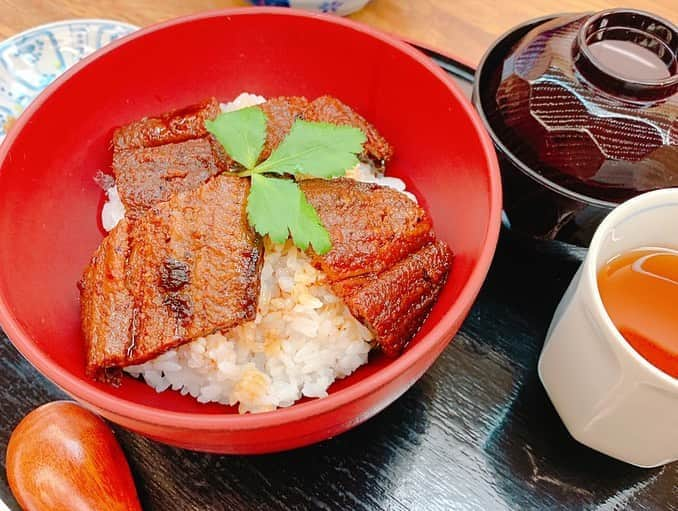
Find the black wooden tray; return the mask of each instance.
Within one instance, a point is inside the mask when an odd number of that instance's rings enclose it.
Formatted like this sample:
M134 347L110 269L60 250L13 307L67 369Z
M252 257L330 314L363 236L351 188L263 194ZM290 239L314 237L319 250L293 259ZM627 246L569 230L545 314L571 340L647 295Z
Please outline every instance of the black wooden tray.
M133 470L145 510L318 509L365 510L447 509L609 509L678 510L678 463L652 470L635 468L601 455L577 443L569 436L543 390L536 373L536 363L552 313L584 254L584 250L560 244L515 239L503 231L492 269L476 303L458 335L427 374L402 397L372 420L334 439L286 453L248 457L199 454L162 445L115 427ZM13 509L19 510L9 491L4 469L4 453L11 430L25 414L38 405L65 396L31 367L3 335L0 345L0 382L2 386L0 440L3 462L0 496ZM474 70L451 58L420 47L458 82L469 96Z

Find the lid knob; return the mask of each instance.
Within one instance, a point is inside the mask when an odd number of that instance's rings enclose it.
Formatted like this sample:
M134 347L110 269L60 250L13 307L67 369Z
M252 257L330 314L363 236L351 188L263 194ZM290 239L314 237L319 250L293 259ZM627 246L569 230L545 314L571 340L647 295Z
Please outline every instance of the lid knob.
M613 9L598 13L592 16L581 26L577 35L574 39L572 50L575 68L584 80L595 87L613 95L634 101L653 101L667 98L678 92L678 30L675 25L657 16L640 11L627 9Z

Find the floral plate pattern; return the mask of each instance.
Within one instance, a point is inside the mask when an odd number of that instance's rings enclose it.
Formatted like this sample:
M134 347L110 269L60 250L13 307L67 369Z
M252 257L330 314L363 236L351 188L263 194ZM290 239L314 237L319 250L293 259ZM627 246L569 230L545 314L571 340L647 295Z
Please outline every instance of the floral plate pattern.
M365 6L369 0L250 0L251 4L258 5L289 7L303 9L318 12L328 13L340 15L346 15L359 10Z
M137 27L126 23L107 20L67 20L44 25L33 28L0 42L0 142L4 139L13 122L36 96L62 73L74 64L91 53L112 41L137 29Z

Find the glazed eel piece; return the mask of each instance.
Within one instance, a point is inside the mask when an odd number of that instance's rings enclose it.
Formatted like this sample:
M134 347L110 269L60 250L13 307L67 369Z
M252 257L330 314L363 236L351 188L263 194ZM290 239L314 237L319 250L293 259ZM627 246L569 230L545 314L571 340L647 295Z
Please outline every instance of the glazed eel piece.
M313 179L302 181L300 185L330 234L332 249L325 255L313 255L315 266L324 271L334 292L344 301L353 315L373 332L382 351L391 356L398 355L419 329L436 301L449 273L453 256L447 245L436 238L430 217L423 209L400 192L373 184L357 182L349 179Z
M220 145L206 130L204 123L208 119L214 119L220 112L220 105L214 97L202 103L154 117L142 119L117 129L113 136L113 172L120 197L124 205L128 216L135 217L140 215L155 203L168 200L173 194L195 188L212 176L229 169L232 164Z
M142 363L184 343L219 330L226 330L254 318L257 310L263 249L261 239L249 226L245 209L249 186L249 180L221 174L198 187L175 195L168 201L156 204L139 217L127 217L119 222L99 246L87 267L80 282L82 326L87 348L87 373L94 378L115 382L119 379L121 367Z

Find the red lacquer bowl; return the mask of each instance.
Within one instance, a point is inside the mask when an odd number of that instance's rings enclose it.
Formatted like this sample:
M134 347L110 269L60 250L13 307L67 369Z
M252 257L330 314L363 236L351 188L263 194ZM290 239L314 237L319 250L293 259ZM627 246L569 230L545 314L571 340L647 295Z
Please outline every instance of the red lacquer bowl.
M424 373L453 337L471 307L488 270L497 241L501 207L500 177L492 145L475 113L454 84L428 58L403 43L352 21L285 10L248 8L200 14L150 27L120 40L77 65L47 89L22 116L0 148L0 323L17 348L39 371L72 396L118 424L160 441L191 449L228 453L259 453L289 449L332 437L370 418L402 394ZM98 169L108 170L111 162L110 138L114 127L146 115L156 114L212 96L228 100L243 90L269 96L334 94L373 122L397 150L388 172L403 179L432 215L437 232L456 252L453 271L436 307L418 335L398 359L377 356L351 376L334 384L328 398L301 402L289 408L268 413L240 416L232 407L204 405L170 390L159 394L141 382L127 378L119 389L91 381L84 374L84 351L80 325L77 280L103 235L98 218L104 195L92 179Z

